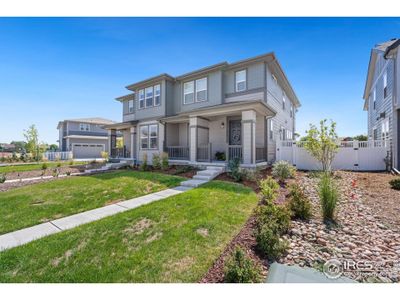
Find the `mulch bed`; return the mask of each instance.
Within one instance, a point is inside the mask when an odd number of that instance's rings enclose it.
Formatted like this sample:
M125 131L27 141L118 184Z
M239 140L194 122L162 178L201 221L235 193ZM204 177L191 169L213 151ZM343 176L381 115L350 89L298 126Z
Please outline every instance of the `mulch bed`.
M0 192L4 192L12 189L29 185L45 182L54 180L59 179L64 179L62 178L56 178L52 177L54 178L41 179L28 181L18 182L6 183L0 184Z
M400 177L385 173L356 173L356 183L362 188L363 192L362 202L371 208L373 212L380 220L383 223L394 230L400 231L400 191L392 189L388 181Z
M168 169L164 170L158 169L152 169L150 166L148 172L152 172L164 174L168 175L172 175L179 176L191 179L194 175L195 176L198 170L199 169L193 168L187 168L187 170L182 166L178 166L172 165L174 166L170 166ZM134 170L140 170L140 168L134 168Z

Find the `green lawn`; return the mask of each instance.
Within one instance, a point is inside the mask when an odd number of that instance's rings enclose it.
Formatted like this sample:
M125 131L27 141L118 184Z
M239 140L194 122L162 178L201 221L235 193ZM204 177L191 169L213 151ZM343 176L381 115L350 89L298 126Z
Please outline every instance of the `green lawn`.
M230 241L240 230L259 201L253 191L238 184L218 181L213 181L200 187L172 197L60 233L0 253L0 282L196 282L200 280Z
M179 185L184 179L180 177L156 173L132 171L118 171L114 172L90 176L81 176L73 177L42 183L27 186L0 193L0 234L12 231L65 216L100 207L110 203L133 198Z
M38 170L42 169L43 162L39 162L41 163L24 164L8 166L0 166L0 173L23 172L28 171ZM62 167L63 166L68 166L71 162L46 162L48 168L52 168L56 167L58 163L60 163ZM76 165L80 165L87 164L87 162L74 162L72 166Z

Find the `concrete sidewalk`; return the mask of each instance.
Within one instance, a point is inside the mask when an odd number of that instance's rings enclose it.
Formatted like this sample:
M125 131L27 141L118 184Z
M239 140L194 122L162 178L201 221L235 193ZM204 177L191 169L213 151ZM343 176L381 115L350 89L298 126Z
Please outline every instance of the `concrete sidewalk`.
M193 188L188 187L178 186L178 187L161 191L143 196L120 202L110 205L76 214L37 225L1 235L0 236L0 251L8 249L25 244L37 239L66 230L113 215L136 208L149 203L167 198L174 195L182 193Z

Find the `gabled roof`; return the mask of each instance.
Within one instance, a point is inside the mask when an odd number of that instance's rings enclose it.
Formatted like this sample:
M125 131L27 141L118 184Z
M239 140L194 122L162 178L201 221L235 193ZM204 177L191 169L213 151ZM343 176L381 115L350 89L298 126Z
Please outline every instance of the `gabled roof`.
M174 81L178 80L182 80L205 73L215 70L224 69L240 68L241 67L253 63L259 62L263 62L267 63L273 67L275 72L287 95L293 100L296 107L300 107L301 105L299 100L287 78L283 70L276 57L274 52L270 52L268 53L249 58L232 63L224 62L219 63L209 66L174 77L166 73L140 81L130 85L126 86L127 89L133 91L137 88L149 84L151 84L164 79ZM116 98L116 100L121 101L128 100L127 96L131 98L134 93L124 96Z
M364 110L368 109L367 108L368 100L369 96L369 92L373 83L375 71L376 62L379 54L383 54L384 59L388 59L388 57L394 49L395 50L400 44L400 39L392 39L390 40L376 45L371 51L370 57L367 74L366 82L363 96L364 102Z
M92 124L107 125L114 124L115 122L111 120L99 117L93 117L89 118L67 119L63 120L65 121L60 121L58 124L57 129L59 129L61 123L66 122L76 122Z

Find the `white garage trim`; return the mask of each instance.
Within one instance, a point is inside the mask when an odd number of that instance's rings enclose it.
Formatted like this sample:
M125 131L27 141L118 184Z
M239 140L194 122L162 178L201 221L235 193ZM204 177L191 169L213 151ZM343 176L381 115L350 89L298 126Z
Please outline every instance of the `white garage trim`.
M80 147L84 148L87 147L87 148L92 147L101 147L103 152L104 150L105 152L105 144L95 143L72 143L72 145L71 150L75 158L75 156L76 152L75 154L74 148L79 146ZM81 158L83 157L76 157L77 158ZM88 158L89 157L85 157L83 158ZM95 158L94 156L93 158Z

